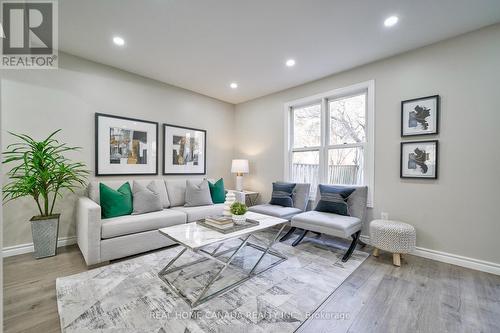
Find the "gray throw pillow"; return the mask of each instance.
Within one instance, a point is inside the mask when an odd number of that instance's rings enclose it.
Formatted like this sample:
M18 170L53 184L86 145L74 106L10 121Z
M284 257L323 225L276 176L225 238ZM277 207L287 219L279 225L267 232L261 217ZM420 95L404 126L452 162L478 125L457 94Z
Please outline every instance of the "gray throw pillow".
M208 182L205 178L201 183L198 181L186 180L185 206L188 207L208 205L212 205L213 203L210 192Z
M134 215L157 211L162 211L163 207L160 194L156 186L154 181L151 181L146 187L134 180L132 192L133 196L133 210L132 214Z

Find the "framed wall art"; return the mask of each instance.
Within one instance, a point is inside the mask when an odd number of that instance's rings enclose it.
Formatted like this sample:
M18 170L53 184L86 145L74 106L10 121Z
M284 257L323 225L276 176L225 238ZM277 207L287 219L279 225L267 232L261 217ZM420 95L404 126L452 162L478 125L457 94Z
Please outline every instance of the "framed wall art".
M95 113L95 172L96 176L132 175L158 175L157 149L158 141L158 123L149 121L106 114Z
M418 178L437 179L438 173L438 140L431 140L427 141L401 142L400 176L402 178Z
M183 175L187 174L198 175L202 175L206 174L206 130L192 128L167 124L163 124L164 143L163 166L163 174L168 175Z
M401 137L423 135L439 134L439 117L440 99L439 95L425 97L402 101L401 104Z

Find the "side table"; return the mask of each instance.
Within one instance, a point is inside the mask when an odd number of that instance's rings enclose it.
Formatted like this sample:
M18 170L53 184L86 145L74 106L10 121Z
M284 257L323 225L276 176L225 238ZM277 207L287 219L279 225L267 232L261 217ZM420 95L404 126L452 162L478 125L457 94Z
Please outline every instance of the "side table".
M255 191L243 190L241 191L228 189L227 191L229 192L233 192L235 194L236 198L237 201L245 203L248 207L253 206L257 204L258 196L259 198L260 193Z

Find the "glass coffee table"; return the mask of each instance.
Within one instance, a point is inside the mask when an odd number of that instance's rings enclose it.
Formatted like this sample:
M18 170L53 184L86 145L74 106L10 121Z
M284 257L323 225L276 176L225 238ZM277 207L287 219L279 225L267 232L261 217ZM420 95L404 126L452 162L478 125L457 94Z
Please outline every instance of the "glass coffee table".
M247 212L247 219L258 221L260 224L244 229L224 234L215 230L207 228L195 222L158 229L160 233L178 243L184 248L157 274L163 280L172 291L187 302L191 307L195 307L215 297L232 290L246 281L285 261L287 257L277 251L273 247L287 223L288 220L251 212ZM177 287L168 279L167 275L208 260L222 264L210 278L199 294L195 296L194 300L189 299L187 293ZM238 254L243 254L244 247L251 247L259 251L256 262L250 269L244 270L234 264L230 268L236 268L242 273L243 277L226 285L214 292L207 293L221 275L231 264ZM178 266L173 265L188 250L203 257ZM270 240L257 237L255 233L277 226L279 229ZM265 256L273 256L278 259L263 267L258 267ZM239 240L239 245L221 250L225 242ZM208 246L212 248L215 244L215 249L207 250ZM259 244L252 241L256 240Z

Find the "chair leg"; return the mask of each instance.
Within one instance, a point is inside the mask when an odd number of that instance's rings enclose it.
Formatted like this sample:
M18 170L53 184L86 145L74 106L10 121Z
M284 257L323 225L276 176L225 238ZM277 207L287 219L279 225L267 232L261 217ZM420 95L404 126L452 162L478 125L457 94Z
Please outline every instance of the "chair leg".
M353 239L349 248L346 252L342 259L342 262L346 262L349 259L353 252L358 242L361 231L359 231L352 235L351 236Z
M291 227L287 232L279 241L282 242L286 240L295 232L296 228L297 227Z
M394 253L393 256L393 265L398 266L396 267L400 267L401 265L401 261L400 254L396 253Z
M300 235L292 244L293 247L297 246L303 239L307 233L309 231L304 229Z

